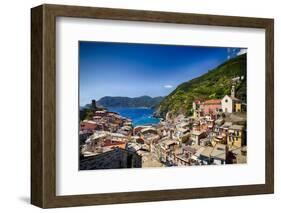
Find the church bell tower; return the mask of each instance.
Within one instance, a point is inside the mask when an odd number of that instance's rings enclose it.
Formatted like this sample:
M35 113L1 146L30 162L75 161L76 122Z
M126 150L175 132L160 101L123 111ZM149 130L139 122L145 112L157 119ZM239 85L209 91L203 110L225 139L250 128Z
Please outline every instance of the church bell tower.
M231 97L233 97L234 99L235 95L235 87L236 86L232 85L231 92Z

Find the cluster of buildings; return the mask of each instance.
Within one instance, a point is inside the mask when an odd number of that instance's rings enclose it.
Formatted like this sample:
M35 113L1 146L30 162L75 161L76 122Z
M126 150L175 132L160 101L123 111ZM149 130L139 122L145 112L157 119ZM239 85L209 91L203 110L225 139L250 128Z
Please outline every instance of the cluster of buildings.
M80 156L80 164L79 168L82 170L96 169L119 168L137 167L141 167L141 158L135 152L128 151L127 146L130 138L133 134L133 129L132 122L130 119L123 117L117 113L107 111L106 109L97 107L94 99L91 107L92 111L92 115L91 119L80 121L79 132Z
M179 166L204 165L216 165L225 164L246 163L247 159L246 118L246 108L244 103L235 97L235 87L232 87L231 96L226 95L223 99L219 100L214 99L205 101L195 100L193 104L193 116L178 115L177 117L172 118L168 116L158 124L154 125L133 126L131 120L123 117L116 113L110 112L104 109L98 109L93 105L93 118L89 120L80 121L80 169L101 169L124 168L156 167Z
M209 165L214 164L216 165L225 164L246 163L247 150L246 141L246 117L230 114L225 117L219 117L218 119L214 119L209 115L205 115L199 118L188 118L179 116L171 121L167 121L162 124L164 129L168 132L168 136L163 135L156 146L158 146L158 152L159 158L166 166L197 165Z
M90 133L94 133L94 131L99 130L107 131L112 132L117 132L126 135L130 135L132 132L132 122L130 119L122 117L117 113L113 112L109 112L105 109L101 108L96 108L96 104L94 100L92 102L93 114L92 119L88 120L83 120L85 121L80 122L80 129L83 133L87 132Z
M202 101L196 99L193 103L193 111L194 117L198 118L203 116L204 115L210 115L215 116L220 113L222 112L227 113L241 112L245 112L246 110L246 103L243 102L239 99L235 97L235 86L233 85L231 89L231 95L226 95L221 99L214 99Z

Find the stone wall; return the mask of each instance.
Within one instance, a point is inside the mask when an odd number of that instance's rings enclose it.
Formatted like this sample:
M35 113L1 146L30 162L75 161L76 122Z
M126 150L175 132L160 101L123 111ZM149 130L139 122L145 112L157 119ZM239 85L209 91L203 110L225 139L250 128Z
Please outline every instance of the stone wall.
M104 169L108 169L127 168L141 168L142 166L142 158L134 152L130 152L126 150L118 148L116 148L111 151L110 151L93 156L85 157L80 159L80 170L85 170Z

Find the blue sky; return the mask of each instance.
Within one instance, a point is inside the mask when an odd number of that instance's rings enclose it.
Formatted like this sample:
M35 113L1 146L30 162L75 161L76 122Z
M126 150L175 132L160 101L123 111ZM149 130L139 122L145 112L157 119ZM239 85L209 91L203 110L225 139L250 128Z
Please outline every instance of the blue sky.
M181 83L190 80L203 74L214 68L227 60L245 52L246 49L237 48L186 46L124 43L100 42L91 42L79 41L79 48L80 105L82 106L88 103L93 99L99 100L102 96L117 96L136 97L144 95L148 95L152 97L161 96L166 96L176 88Z

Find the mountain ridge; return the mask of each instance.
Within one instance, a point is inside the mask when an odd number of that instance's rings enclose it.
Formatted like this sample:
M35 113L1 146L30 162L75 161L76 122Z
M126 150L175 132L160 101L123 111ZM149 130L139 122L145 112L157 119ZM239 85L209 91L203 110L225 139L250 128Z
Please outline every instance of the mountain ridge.
M204 100L213 99L221 99L225 95L229 95L230 93L232 83L232 78L239 76L243 76L243 80L236 85L236 96L246 103L246 70L247 54L243 54L228 60L223 63L215 68L200 76L190 80L182 83L173 91L160 102L156 109L155 116L165 117L166 113L170 112L175 115L180 114L192 115L192 102L196 99Z
M163 99L165 97L160 96L154 97L152 97L145 95L137 97L130 98L132 97L118 96L105 96L101 98L97 101L98 104L104 107L147 107L152 108L159 104Z

